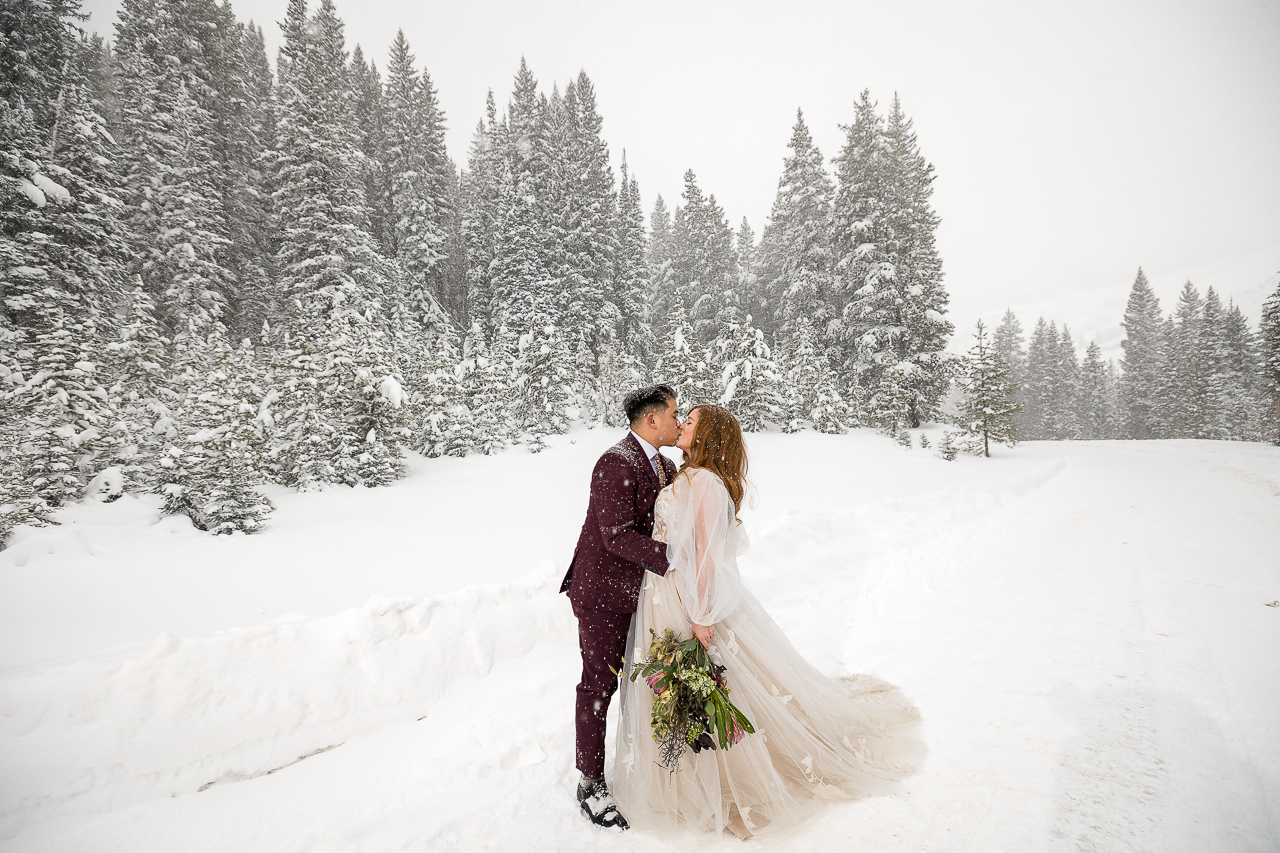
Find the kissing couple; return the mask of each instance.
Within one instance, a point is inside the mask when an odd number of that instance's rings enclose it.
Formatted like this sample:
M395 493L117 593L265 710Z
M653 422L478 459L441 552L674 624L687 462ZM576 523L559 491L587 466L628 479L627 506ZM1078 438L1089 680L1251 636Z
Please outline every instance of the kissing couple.
M576 795L582 811L597 826L669 834L691 828L719 834L727 830L742 839L796 827L826 801L889 793L896 781L918 770L925 754L918 712L890 685L868 676L827 677L803 658L740 579L737 559L749 545L739 514L747 487L747 449L738 419L722 405L698 404L681 417L675 391L665 384L629 392L623 403L629 433L600 457L591 473L588 513L560 592L567 592L577 620L582 666L576 699L576 765L581 774ZM754 731L731 748L685 751L674 770L662 765L651 721L654 690L645 679L622 678L611 787L606 782L606 716L626 663L644 659L652 630L659 637L669 628L679 638L695 637L722 671L734 704L754 723ZM680 467L658 450L674 446L684 454Z

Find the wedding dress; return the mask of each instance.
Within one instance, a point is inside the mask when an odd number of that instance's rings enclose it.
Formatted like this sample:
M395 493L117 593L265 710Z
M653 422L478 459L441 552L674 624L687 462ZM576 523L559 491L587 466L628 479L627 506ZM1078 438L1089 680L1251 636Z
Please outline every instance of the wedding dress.
M674 773L660 765L650 724L653 693L644 679L622 679L620 718L612 790L620 808L633 827L659 832L684 827L719 832L727 828L742 838L796 824L822 801L878 795L919 767L926 749L918 739L919 715L892 686L868 676L829 679L803 659L739 578L736 559L749 544L719 476L705 469L687 469L658 495L653 538L666 542L670 571L663 577L648 572L628 638L629 663L645 659L653 630L659 635L668 627L681 637L692 637L691 623L716 626L710 654L724 666L731 699L757 730L727 750L686 751Z

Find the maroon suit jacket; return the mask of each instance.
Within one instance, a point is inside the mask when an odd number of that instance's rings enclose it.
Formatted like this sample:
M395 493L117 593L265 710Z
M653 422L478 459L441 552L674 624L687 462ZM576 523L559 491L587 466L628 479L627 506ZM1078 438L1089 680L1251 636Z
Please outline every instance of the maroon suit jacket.
M568 593L575 610L629 613L635 612L645 569L664 576L668 569L665 544L651 539L654 520L654 506L659 489L657 477L637 440L628 432L626 437L599 458L592 475L588 511L574 554L560 590ZM660 455L670 483L676 472L676 464Z

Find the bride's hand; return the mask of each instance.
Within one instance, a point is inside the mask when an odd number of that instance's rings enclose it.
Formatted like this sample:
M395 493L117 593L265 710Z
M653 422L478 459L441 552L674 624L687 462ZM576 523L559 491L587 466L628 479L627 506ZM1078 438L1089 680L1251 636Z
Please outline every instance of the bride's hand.
M698 639L705 649L709 648L709 644L715 633L715 625L705 626L696 624L692 624L692 631L695 637Z

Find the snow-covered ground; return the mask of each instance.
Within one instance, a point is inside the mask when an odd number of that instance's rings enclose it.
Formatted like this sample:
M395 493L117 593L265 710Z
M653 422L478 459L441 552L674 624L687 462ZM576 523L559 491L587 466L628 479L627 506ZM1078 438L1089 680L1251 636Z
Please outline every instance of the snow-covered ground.
M578 665L574 618L557 586L585 512L590 465L618 432L578 430L543 453L413 461L411 476L390 489L271 494L279 509L262 535L209 538L146 498L66 508L60 527L22 531L0 557L0 850L79 851L703 850L740 848L737 839L693 836L675 842L591 828L573 803L572 705ZM931 752L926 768L892 796L833 805L797 836L748 842L763 850L1035 851L1259 851L1280 849L1280 608L1265 605L1280 598L1280 447L1210 442L1033 443L951 463L861 431L849 436L750 436L757 505L744 513L754 542L742 572L801 651L831 675L869 671L900 685L922 711Z

